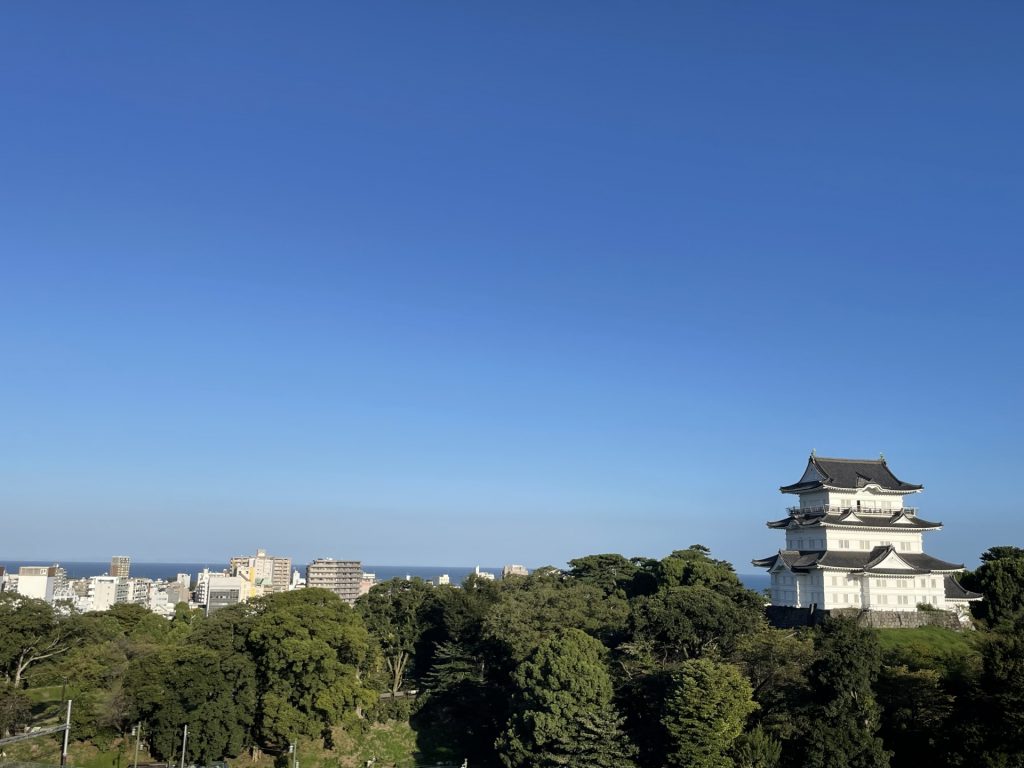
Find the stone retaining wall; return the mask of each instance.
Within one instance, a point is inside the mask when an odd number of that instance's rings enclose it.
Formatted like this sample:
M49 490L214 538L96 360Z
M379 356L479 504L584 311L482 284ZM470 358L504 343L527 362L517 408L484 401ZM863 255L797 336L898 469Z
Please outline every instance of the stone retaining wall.
M854 618L859 625L875 628L914 628L928 626L937 626L959 631L966 628L953 611L865 611L853 609L816 610L786 606L775 606L771 605L766 607L766 614L770 623L777 628L792 628L819 625L831 615Z

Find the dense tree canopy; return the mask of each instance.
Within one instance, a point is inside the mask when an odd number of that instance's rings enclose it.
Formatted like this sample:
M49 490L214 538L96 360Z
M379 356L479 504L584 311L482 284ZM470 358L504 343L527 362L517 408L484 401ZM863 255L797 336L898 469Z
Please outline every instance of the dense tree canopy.
M668 734L670 747L667 757L667 768L728 768L733 765L730 755L735 741L743 731L747 716L758 707L752 700L752 690L749 683L735 666L704 659L689 659L681 664L673 678L674 683L666 702L663 724Z
M872 686L881 668L881 653L873 631L859 626L851 619L832 619L819 628L814 647L815 659L810 668L811 705L814 709L806 721L807 752L805 762L806 768L886 768L889 764L889 755L878 735L879 713Z
M498 751L504 764L510 768L628 768L633 751L621 729L621 720L612 703L613 692L612 681L603 659L606 652L601 643L578 629L569 628L543 640L517 669L514 676L516 707L507 729L497 742Z
M418 742L417 762L468 762L475 768L542 766L806 768L900 768L927 765L1024 767L1024 549L993 547L963 584L986 593L981 632L876 632L836 618L815 629L772 629L765 622L762 597L744 588L732 567L697 545L655 559L603 554L574 559L566 571L550 568L498 583L471 576L459 588L402 580L378 585L352 609L331 593L316 588L278 594L206 615L180 604L170 622L129 604L99 614L65 615L40 601L0 594L0 731L7 733L60 714L53 701L62 691L73 700L73 738L124 753L130 728L141 721L151 759L178 761L184 724L190 731L187 761L201 763L247 754L262 768L270 758L284 765L290 742L332 750L342 733L359 734L394 719L411 724Z

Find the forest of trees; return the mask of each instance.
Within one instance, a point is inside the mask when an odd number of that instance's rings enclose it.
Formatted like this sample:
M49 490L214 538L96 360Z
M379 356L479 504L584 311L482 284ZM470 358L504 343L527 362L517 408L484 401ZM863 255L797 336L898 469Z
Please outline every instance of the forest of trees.
M1024 549L994 547L962 582L987 597L978 607L977 632L948 652L936 645L882 647L878 631L859 627L850 619L832 619L816 629L777 630L764 621L763 597L744 588L731 566L695 545L658 560L604 554L578 558L565 570L548 568L497 583L472 576L458 589L399 579L376 586L352 608L327 591L308 589L278 594L204 616L181 605L170 622L137 606L119 605L107 612L64 616L43 602L0 594L0 732L15 733L32 719L32 690L60 684L74 701L73 737L103 747L123 740L135 723L142 722L149 752L158 760L172 760L180 746L182 724L189 723L189 762L204 764L226 758L267 756L285 764L289 744L301 738L330 750L339 731L357 732L381 721L409 721L423 761L467 759L473 768L722 768L919 766L1024 766Z

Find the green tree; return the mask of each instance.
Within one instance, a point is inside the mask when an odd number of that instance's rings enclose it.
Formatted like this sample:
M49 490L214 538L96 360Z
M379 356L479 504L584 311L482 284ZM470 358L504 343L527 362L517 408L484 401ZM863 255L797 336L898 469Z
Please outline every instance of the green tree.
M691 586L702 586L727 592L744 589L730 562L711 558L709 549L703 545L695 544L684 550L677 550L661 560L654 568L661 586L666 587Z
M256 715L257 735L264 745L280 747L299 735L330 738L330 727L338 723L344 715L356 713L375 702L378 697L363 682L362 677L370 651L370 638L360 617L335 594L327 590L308 588L261 598L250 604L253 615L247 642L255 660L260 695Z
M503 763L510 768L623 768L632 765L634 750L621 730L621 720L612 703L612 684L604 660L605 648L597 641L578 629L566 629L544 640L518 668L515 674L518 708L496 746Z
M438 759L466 757L473 766L486 766L494 763L494 743L508 719L508 709L510 674L499 646L484 636L484 623L489 612L499 599L503 583L470 577L460 589L437 587L427 615L428 628L423 638L431 647L429 671L423 677L417 712L412 717L421 751Z
M396 578L371 588L368 594L358 600L356 610L379 646L380 652L388 674L387 690L394 694L401 691L407 676L415 661L417 648L428 625L426 618L432 591L431 587L419 578L407 580Z
M713 649L727 654L732 652L739 637L756 629L762 624L761 611L738 605L731 599L703 586L679 586L660 590L654 595L637 598L632 605L631 625L633 641L645 642L659 664L667 664L699 656Z
M513 663L518 663L527 657L548 634L567 628L579 629L611 646L625 636L629 610L627 601L615 595L606 595L599 587L565 578L558 572L534 572L528 577L514 580L502 589L500 600L489 611L485 624L485 636L496 643Z
M569 561L570 568L569 577L579 582L593 585L602 590L606 595L617 594L623 598L632 595L635 580L640 569L636 563L618 554L598 554L575 559Z
M16 730L27 725L31 716L31 700L21 691L8 683L0 683L0 737L13 735Z
M673 678L674 684L666 702L662 723L668 735L670 748L665 764L671 768L727 768L733 764L730 752L745 723L747 716L756 709L750 685L735 666L703 659L692 659L682 663Z
M776 768L780 765L782 752L781 742L759 726L746 733L741 734L734 743L733 752L733 758L736 768Z
M810 669L811 703L813 709L808 720L808 731L804 765L808 768L888 768L889 756L878 736L879 713L872 686L879 672L881 660L877 639L872 630L858 626L854 620L832 618L820 627L815 638L815 660Z
M236 756L252 742L258 700L257 669L248 645L255 620L246 605L222 609L193 628L187 639L175 645L155 648L146 645L146 651L135 655L125 676L125 687L135 717L144 721L147 738L154 756L168 760L180 746L182 725L189 724L188 760L203 762ZM140 621L130 632L146 624Z
M982 651L983 669L980 680L979 717L980 732L972 735L979 751L970 756L975 764L1004 768L1021 768L1024 764L1024 617L1018 616L1017 620L1003 626L1004 631L994 633L985 644Z
M981 555L982 564L976 570L964 574L961 578L961 583L967 588L984 594L985 599L972 604L972 611L991 626L1011 621L1024 611L1024 549L1011 546L1001 546L991 548Z
M55 614L53 608L43 600L28 598L18 594L0 593L0 668L3 672L4 680L17 688L21 686L26 671L34 665L67 652L79 641L75 632L76 624Z
M813 659L813 642L810 631L781 630L765 627L756 632L739 636L731 658L751 683L754 700L760 707L755 714L756 722L770 735L780 740L798 737L803 725L797 716L809 697L808 672Z
M883 665L875 685L876 698L881 709L880 734L887 747L894 751L891 761L893 768L910 768L922 764L942 764L946 750L945 737L953 707L953 696L946 691L940 669L911 669L905 665Z

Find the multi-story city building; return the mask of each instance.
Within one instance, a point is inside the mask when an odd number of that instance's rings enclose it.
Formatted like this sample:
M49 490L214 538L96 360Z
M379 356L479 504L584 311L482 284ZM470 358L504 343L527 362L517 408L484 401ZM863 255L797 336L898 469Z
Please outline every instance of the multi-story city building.
M317 558L306 566L306 587L328 589L350 604L353 604L360 594L360 585L362 578L361 561L336 560L329 558Z
M375 573L362 572L359 585L358 597L368 593L377 582Z
M230 559L230 573L245 580L245 600L273 593L287 591L290 585L292 563L290 558L270 556L262 549L258 549L255 556L238 556Z
M227 606L245 602L246 596L247 582L241 577L215 573L209 575L206 581L205 599L203 602L207 615Z
M107 575L90 577L87 596L87 601L90 611L105 611L115 604L129 602L130 593L129 579Z
M167 601L171 606L175 606L179 603L188 603L190 595L189 585L177 580L167 584L164 590Z
M481 571L480 567L476 566L474 570L474 575L479 578L485 580L490 580L492 581L496 579L495 574L491 572Z
M201 572L197 574L194 595L196 605L207 605L209 582L212 576L231 576L227 571L217 572L211 572L208 568L204 568Z
M114 556L111 559L108 575L115 577L129 578L130 574L130 566L131 560L129 556Z
M42 567L38 566L20 566L17 583L17 593L25 596L52 602L57 580L57 566Z
M785 531L786 544L776 555L753 561L756 566L767 568L771 579L770 594L773 605L828 609L853 608L868 610L915 611L920 604L939 609L966 610L968 602L982 598L962 588L955 577L965 566L937 559L923 552L923 534L940 530L943 525L920 518L916 508L905 506L905 497L922 492L924 486L901 481L892 473L883 457L875 461L818 457L812 453L800 481L780 488L782 493L796 495L799 504L789 508L787 518L767 523L769 528Z
M127 579L128 585L128 595L127 602L143 605L148 605L149 603L153 580L146 578L137 578L133 579Z

